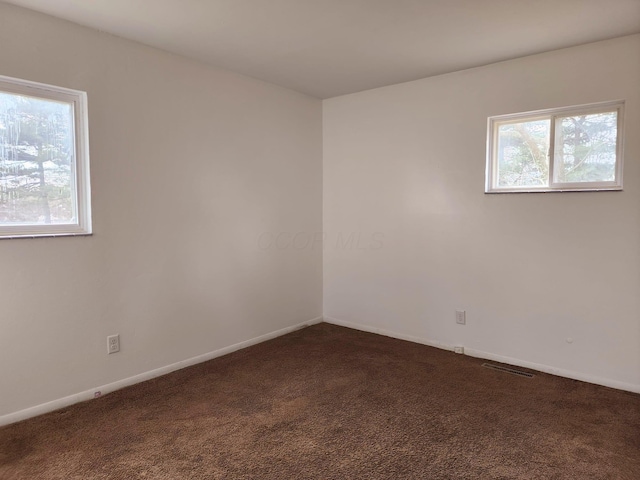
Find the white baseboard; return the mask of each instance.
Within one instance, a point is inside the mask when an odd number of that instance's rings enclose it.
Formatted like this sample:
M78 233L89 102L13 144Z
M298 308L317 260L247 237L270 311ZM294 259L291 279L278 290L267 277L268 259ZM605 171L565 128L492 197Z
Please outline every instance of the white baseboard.
M537 363L499 355L471 348L465 347L464 354L470 356L483 359L490 360L554 375L635 393L640 393L640 385L633 384L586 374L563 369ZM422 338L390 331L383 329L357 323L345 321L335 318L325 316L323 321L333 324L367 332L374 333L390 337L430 346L450 351L454 351L454 345L450 345Z
M6 425L70 406L77 403L93 399L96 391L103 395L151 379L228 354L233 352L286 334L305 327L322 322L323 317L317 317L308 321L272 332L210 352L117 381L32 407L8 414L0 416L0 426Z
M640 393L640 385L633 384L568 370L537 363L499 355L465 347L465 355L512 365L521 367L571 379L631 392L636 393Z
M389 337L435 347L444 350L454 351L454 346L435 341L430 340L419 337L394 332L379 328L357 323L346 321L331 317L324 316L324 322L357 330L378 334Z

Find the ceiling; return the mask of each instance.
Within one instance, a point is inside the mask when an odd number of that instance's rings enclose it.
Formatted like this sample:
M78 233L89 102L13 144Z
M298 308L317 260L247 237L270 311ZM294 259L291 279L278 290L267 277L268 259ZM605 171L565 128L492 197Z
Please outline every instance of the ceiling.
M624 35L640 32L640 0L55 0L7 0L12 4L19 5L299 91L320 98L325 98L450 72L522 56Z

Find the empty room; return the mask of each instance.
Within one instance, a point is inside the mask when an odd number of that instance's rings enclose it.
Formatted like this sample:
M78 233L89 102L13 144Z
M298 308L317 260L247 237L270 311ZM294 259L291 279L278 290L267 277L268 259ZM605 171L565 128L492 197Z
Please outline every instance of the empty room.
M640 0L0 0L0 480L106 479L394 480L463 479L640 479Z

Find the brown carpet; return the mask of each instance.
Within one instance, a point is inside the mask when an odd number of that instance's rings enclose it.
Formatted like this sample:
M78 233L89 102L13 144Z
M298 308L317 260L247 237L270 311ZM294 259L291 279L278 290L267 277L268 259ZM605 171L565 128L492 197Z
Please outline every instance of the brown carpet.
M94 400L0 429L0 479L470 479L640 479L640 395L633 394L543 374L530 379L482 368L483 361L420 345L321 323L276 339Z

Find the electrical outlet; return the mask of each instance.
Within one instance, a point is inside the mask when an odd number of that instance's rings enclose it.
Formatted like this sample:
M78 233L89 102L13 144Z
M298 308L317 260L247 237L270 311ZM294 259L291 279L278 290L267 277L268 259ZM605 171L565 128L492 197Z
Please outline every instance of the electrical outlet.
M462 325L466 325L466 311L460 310L456 310L455 314L456 316L456 323Z
M455 346L454 348L454 352L457 354L464 354L464 347L460 346Z
M120 346L119 335L113 335L107 337L108 345L108 354L111 354L116 353L120 351Z

